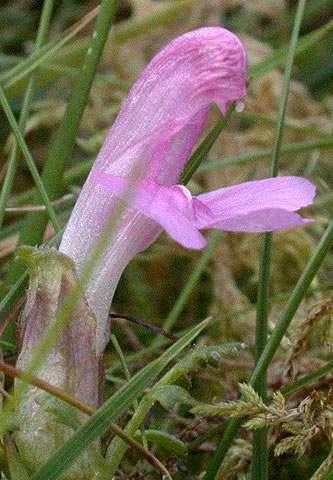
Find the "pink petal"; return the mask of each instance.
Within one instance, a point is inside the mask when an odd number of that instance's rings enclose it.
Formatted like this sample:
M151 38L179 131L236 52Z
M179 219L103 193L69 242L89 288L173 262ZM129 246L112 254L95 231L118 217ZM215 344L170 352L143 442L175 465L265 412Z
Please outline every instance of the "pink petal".
M171 237L186 248L201 249L205 247L207 242L196 226L192 218L193 213L192 198L189 192L189 197L180 186L170 187L159 187L156 195L151 203L143 205L141 202L136 206L146 215L159 223Z
M216 222L212 228L233 232L250 232L254 233L267 232L292 228L303 225L312 221L308 219L304 219L296 213L285 210L271 208L273 209L265 209L256 211L246 214L223 219Z
M121 199L128 202L132 207L142 214L158 223L175 240L186 248L201 249L205 247L207 242L196 226L193 220L193 199L190 193L186 188L181 186L165 187L149 180L144 180L137 185L124 178L101 173L96 174L96 181L108 189L110 193L116 194Z
M298 216L292 215L287 215L288 212L292 212L312 203L315 193L315 187L307 180L301 177L287 176L247 182L237 185L220 189L200 195L197 198L207 206L215 217L215 222L208 219L200 218L197 223L198 228L215 228L218 224L219 228L228 221L228 225L233 225L232 219L240 219L244 220L247 215L250 218L256 218L255 214L259 212L267 212L267 229L264 225L262 216L258 217L258 221L261 225L260 230L254 225L254 231L263 231L272 229L272 218L270 212L276 212L277 218L281 222L281 228L287 228L281 216L283 211L286 211L286 222L288 223L293 217L298 225ZM250 231L249 225L245 230L241 230L237 227L236 231ZM278 223L275 223L273 230L279 228Z
M169 204L164 199L160 198L159 201L154 202L150 210L145 213L148 217L159 223L172 238L186 248L195 249L202 249L208 244L205 238L190 220L178 210L171 208Z

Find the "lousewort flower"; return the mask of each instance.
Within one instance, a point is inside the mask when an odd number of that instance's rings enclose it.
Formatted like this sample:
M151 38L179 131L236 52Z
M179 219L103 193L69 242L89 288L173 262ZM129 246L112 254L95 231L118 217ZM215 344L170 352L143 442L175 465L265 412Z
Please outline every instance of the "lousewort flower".
M86 293L89 304L97 319L97 351L102 352L109 337L108 316L113 294L123 269L136 254L149 246L164 228L176 241L189 248L204 248L206 241L199 230L210 228L220 228L225 230L261 232L293 227L307 222L293 212L313 201L314 189L307 180L295 177L284 177L246 183L193 197L185 187L177 185L181 172L204 128L210 104L215 103L225 114L230 103L242 99L246 93L246 79L247 65L245 51L239 39L232 33L221 27L199 29L179 37L155 56L133 87L99 154L72 213L59 250L71 257L80 271L110 219L123 206L106 253L90 280Z
M255 181L251 181L229 187L216 190L193 197L188 189L181 185L166 187L154 181L145 179L136 185L131 206L156 222L167 231L171 237L185 247L195 249L200 249L206 246L207 242L199 230L212 229L221 229L234 232L264 232L285 229L302 225L312 221L304 218L293 212L312 203L315 193L315 187L306 179L293 176L286 176ZM106 173L98 173L99 181L111 192L119 197L124 199L130 189L130 183L127 178L113 176Z

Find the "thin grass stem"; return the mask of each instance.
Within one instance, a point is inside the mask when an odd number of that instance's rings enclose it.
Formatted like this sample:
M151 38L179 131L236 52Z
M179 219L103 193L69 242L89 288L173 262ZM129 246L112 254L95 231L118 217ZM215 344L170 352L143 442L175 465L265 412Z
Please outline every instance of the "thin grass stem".
M232 114L235 108L234 103L229 109L226 115L218 120L216 124L197 148L191 156L189 160L184 169L183 173L181 177L181 183L187 184L190 179L201 164L207 157L212 147L216 141L222 131L228 124L230 120Z
M61 229L54 209L52 205L48 194L41 177L35 164L32 156L21 132L21 130L15 118L3 88L0 85L0 102L2 106L12 130L15 137L16 141L22 152L26 162L34 181L41 198L46 207L47 213L57 233Z
M177 299L172 309L163 324L163 329L169 331L173 329L188 300L201 277L209 262L214 254L219 243L222 237L223 233L219 231L214 231L210 237L209 244L202 254L195 268L189 277L185 285ZM161 340L156 337L152 343L153 347Z
M331 136L331 132L318 127L314 124L306 124L298 120L290 118L289 119L285 119L284 128L287 129L298 132L298 133L309 134L312 136L325 137ZM278 119L270 115L269 115L252 111L244 111L240 113L240 118L244 119L252 123L258 124L262 124L272 126L276 125Z
M226 157L222 160L213 160L201 163L197 171L202 172L223 168L232 165L239 165L267 159L272 156L272 149L264 149L236 156ZM322 139L298 142L294 142L281 147L281 156L294 155L294 160L300 160L300 157L296 157L295 154L310 152L317 150L333 149L333 135L328 136ZM65 185L72 185L82 181L89 173L93 164L93 160L86 160L66 170L64 176ZM15 205L20 205L32 201L35 191L32 189L15 196Z
M127 365L126 359L116 336L115 335L111 335L111 341L117 353L124 372L125 376L127 382L129 382L131 378L131 375ZM144 429L145 428L141 427L141 434L144 446L147 450L148 446L147 441L144 433ZM134 411L136 411L139 405L137 398L133 403Z
M0 195L0 231L2 227L5 214L5 208L13 185L16 172L19 154L17 142L15 142L11 150L6 176L5 176L2 189ZM45 0L42 11L36 39L34 52L38 52L47 39L50 22L54 6L54 0ZM24 96L21 110L18 125L23 135L24 133L31 104L33 99L35 87L35 74L32 74L28 80L26 91Z
M57 53L90 23L95 18L98 13L98 8L95 8L74 25L68 29L68 33L66 32L62 39L50 42L43 47L38 50L40 51L35 51L26 59L17 64L11 69L0 76L0 81L5 89L9 88L23 78L31 73L37 68L41 66L43 62L44 62Z
M267 342L268 330L269 290L272 251L273 247L273 239L271 233L266 233L264 237L263 247L261 255L259 274L256 319L255 344L255 360L258 362L263 352ZM289 94L292 69L296 52L300 29L306 4L306 0L299 0L295 18L294 25L287 57L277 120L275 139L272 152L271 171L270 173L272 177L278 176L280 154L283 138L283 132ZM267 429L263 428L253 433L253 453L251 473L252 480L268 480L268 458ZM267 385L266 371L263 371L255 383L254 387L263 400L266 401L267 393Z
M262 160L264 160L272 156L273 149L263 149L245 154L231 157L227 157L222 160L213 160L203 163L198 170L199 172L209 171L233 165L240 165ZM308 140L300 142L296 142L288 144L282 147L280 151L280 155L292 155L309 152L317 149L320 150L331 149L333 146L333 135L331 135L326 138L315 140ZM299 158L295 157L295 161Z

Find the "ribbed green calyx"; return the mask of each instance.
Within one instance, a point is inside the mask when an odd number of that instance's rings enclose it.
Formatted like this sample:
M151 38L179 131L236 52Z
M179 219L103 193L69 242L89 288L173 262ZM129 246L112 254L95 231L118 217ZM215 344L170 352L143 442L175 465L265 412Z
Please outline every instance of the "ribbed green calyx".
M20 352L17 363L18 367L35 375L64 390L72 396L93 407L98 407L99 387L99 359L96 354L95 343L96 331L96 321L84 297L80 299L71 315L70 321L59 335L51 351L47 352L42 366L36 371L31 372L31 361L43 337L54 322L64 305L64 301L77 284L77 278L73 262L67 257L54 250L39 249L31 247L21 247L18 251L18 257L30 268L30 279L26 302L19 323ZM17 381L15 388L19 400L17 409L18 427L13 436L22 459L31 472L38 470L52 454L66 442L74 432L73 426L61 420L61 415L49 408L49 402L45 402L45 393L31 385L20 394L21 382ZM65 480L90 480L98 469L96 462L98 455L97 447L93 446L85 452L77 463L66 473Z

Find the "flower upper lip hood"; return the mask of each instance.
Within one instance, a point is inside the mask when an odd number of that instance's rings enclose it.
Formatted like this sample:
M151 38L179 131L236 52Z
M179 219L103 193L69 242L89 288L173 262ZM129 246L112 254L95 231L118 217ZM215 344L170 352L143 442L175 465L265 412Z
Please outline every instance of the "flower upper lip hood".
M246 96L247 61L245 51L238 37L229 31L219 27L210 27L196 30L185 34L171 42L152 59L132 88L104 144L96 161L95 167L116 175L127 175L135 170L136 165L145 170L145 177L149 176L165 184L173 184L177 180L192 149L202 131L207 115L209 104L216 103L224 114L230 103Z

